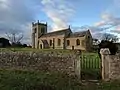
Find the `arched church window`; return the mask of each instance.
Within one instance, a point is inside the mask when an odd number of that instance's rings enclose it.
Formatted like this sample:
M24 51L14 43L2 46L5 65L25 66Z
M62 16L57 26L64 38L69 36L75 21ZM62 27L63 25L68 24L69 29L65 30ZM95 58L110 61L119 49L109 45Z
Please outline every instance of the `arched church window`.
M50 40L50 46L52 46L52 40Z
M62 45L61 44L61 40L59 38L58 40L58 46Z
M71 45L70 44L70 40L67 40L67 46Z
M76 41L76 45L80 45L80 40L78 38Z

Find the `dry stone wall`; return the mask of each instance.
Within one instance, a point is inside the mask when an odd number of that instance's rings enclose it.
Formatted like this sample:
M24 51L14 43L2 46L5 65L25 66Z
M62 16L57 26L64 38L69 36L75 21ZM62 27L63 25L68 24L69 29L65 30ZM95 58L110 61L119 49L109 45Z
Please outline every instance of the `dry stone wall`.
M53 72L58 72L65 73L71 75L79 74L80 68L76 68L81 66L76 66L78 65L77 62L79 62L79 57L74 54L69 54L55 53L57 52L53 53L54 52L50 53L42 53L38 52L40 53L34 52L0 52L0 69L7 69L24 70L38 71Z

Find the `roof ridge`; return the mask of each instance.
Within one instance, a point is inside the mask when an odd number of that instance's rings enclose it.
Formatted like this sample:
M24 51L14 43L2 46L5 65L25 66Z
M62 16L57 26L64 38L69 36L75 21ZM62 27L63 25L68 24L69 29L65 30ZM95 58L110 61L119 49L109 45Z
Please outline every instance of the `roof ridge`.
M75 32L73 33L84 32L88 32L88 30L86 30L82 31Z
M68 30L69 30L71 29L67 28L65 29L61 30L63 29L59 30L46 33L47 34L57 32Z

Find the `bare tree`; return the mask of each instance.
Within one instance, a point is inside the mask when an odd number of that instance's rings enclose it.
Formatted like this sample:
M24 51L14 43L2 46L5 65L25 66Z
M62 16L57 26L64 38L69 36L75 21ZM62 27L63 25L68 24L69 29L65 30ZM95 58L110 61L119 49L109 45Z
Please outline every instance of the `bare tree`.
M93 38L93 45L98 45L100 42L100 40L95 38Z
M117 35L107 33L103 34L102 39L102 40L109 41L116 42L120 39L116 36Z
M20 43L23 38L23 33L14 31L10 31L12 32L6 33L6 35L7 37L12 44L16 44Z

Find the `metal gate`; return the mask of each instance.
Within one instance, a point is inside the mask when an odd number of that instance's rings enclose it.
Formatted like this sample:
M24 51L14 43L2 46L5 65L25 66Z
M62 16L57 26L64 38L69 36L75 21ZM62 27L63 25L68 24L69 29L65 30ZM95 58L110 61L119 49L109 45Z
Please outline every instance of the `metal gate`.
M97 54L93 55L95 54L91 55L87 54L89 55L82 55L80 56L81 62L81 79L84 80L96 80L101 79L101 61L98 55Z

